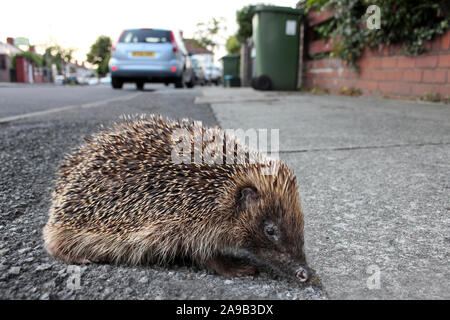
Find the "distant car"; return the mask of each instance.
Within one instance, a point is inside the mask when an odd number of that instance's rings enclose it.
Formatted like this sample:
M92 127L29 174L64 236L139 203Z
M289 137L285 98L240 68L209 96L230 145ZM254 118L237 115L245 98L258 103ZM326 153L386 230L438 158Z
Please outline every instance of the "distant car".
M64 80L65 80L64 76L60 75L56 75L54 81L56 85L62 85L64 84Z
M204 86L205 85L207 81L206 80L205 73L204 69L199 61L195 59L192 59L193 67L194 70L195 84L200 84L198 85Z
M100 83L103 84L111 84L112 80L110 79L112 79L109 75L107 76L106 76L100 79Z
M206 78L209 83L214 83L215 85L219 85L221 81L222 73L220 68L216 66L212 65L210 65L206 67L206 73L205 71Z
M69 75L71 76L67 76L64 80L64 84L74 85L78 85L79 83L77 77L74 75Z
M89 79L87 84L90 85L97 85L99 83L99 79L96 77L93 77L89 78Z
M113 46L111 58L109 62L109 68L111 75L111 84L114 89L121 89L124 82L135 82L137 89L142 90L146 82L174 83L176 88L183 88L185 85L190 88L194 86L194 74L191 61L182 39L180 33L172 30L158 29L128 29L123 31L117 43Z
M90 78L85 76L76 76L77 80L80 85L89 85Z

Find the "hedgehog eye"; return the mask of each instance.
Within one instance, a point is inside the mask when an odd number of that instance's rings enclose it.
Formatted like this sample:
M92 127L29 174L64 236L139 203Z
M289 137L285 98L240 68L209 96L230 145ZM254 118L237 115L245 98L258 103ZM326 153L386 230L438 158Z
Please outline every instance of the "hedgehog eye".
M267 236L274 240L278 241L279 237L278 233L278 229L276 225L272 223L265 223L264 227L264 231Z
M272 227L270 226L266 228L266 234L271 236L275 234L275 229Z

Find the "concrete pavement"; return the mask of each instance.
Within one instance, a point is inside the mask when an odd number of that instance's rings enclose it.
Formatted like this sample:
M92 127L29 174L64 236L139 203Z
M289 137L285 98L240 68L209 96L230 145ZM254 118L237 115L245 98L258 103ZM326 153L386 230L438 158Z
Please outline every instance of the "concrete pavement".
M446 105L362 97L357 98L327 95L318 96L301 93L275 92L258 92L248 88L216 89L207 88L196 103L210 103L219 124L223 129L250 128L280 129L280 157L294 169L298 177L305 214L306 251L311 265L317 271L331 299L359 298L368 299L450 299L450 107Z

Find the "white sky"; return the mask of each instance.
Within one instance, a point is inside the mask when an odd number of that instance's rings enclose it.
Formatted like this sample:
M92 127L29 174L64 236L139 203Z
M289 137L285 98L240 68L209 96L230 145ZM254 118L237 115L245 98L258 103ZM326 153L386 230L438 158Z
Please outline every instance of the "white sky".
M209 21L213 17L225 17L227 29L224 34L225 38L237 31L236 11L249 4L254 4L263 2L281 6L294 7L298 0L171 0L128 0L124 1L86 0L63 1L47 0L24 0L19 2L13 1L2 1L0 15L0 41L5 42L7 37L25 37L29 39L31 44L46 44L53 40L64 47L77 49L74 55L78 61L84 61L92 43L101 35L110 36L115 42L123 29L147 27L152 28L174 28L183 30L185 37L189 38L193 36L197 23ZM215 60L227 53L223 47L216 53Z

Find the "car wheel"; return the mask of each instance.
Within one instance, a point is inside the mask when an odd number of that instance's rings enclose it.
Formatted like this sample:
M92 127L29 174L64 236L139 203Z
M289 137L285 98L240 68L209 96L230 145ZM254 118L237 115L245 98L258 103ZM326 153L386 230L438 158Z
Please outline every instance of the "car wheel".
M188 83L186 83L187 88L193 88L195 84L194 79L192 76L190 80Z
M115 77L112 77L111 80L111 84L113 89L122 89L123 85L123 81L119 78Z
M145 83L141 81L137 82L136 81L136 86L137 90L142 90L144 89L144 85Z
M182 88L184 87L184 83L182 75L181 77L178 77L175 82L175 88Z

